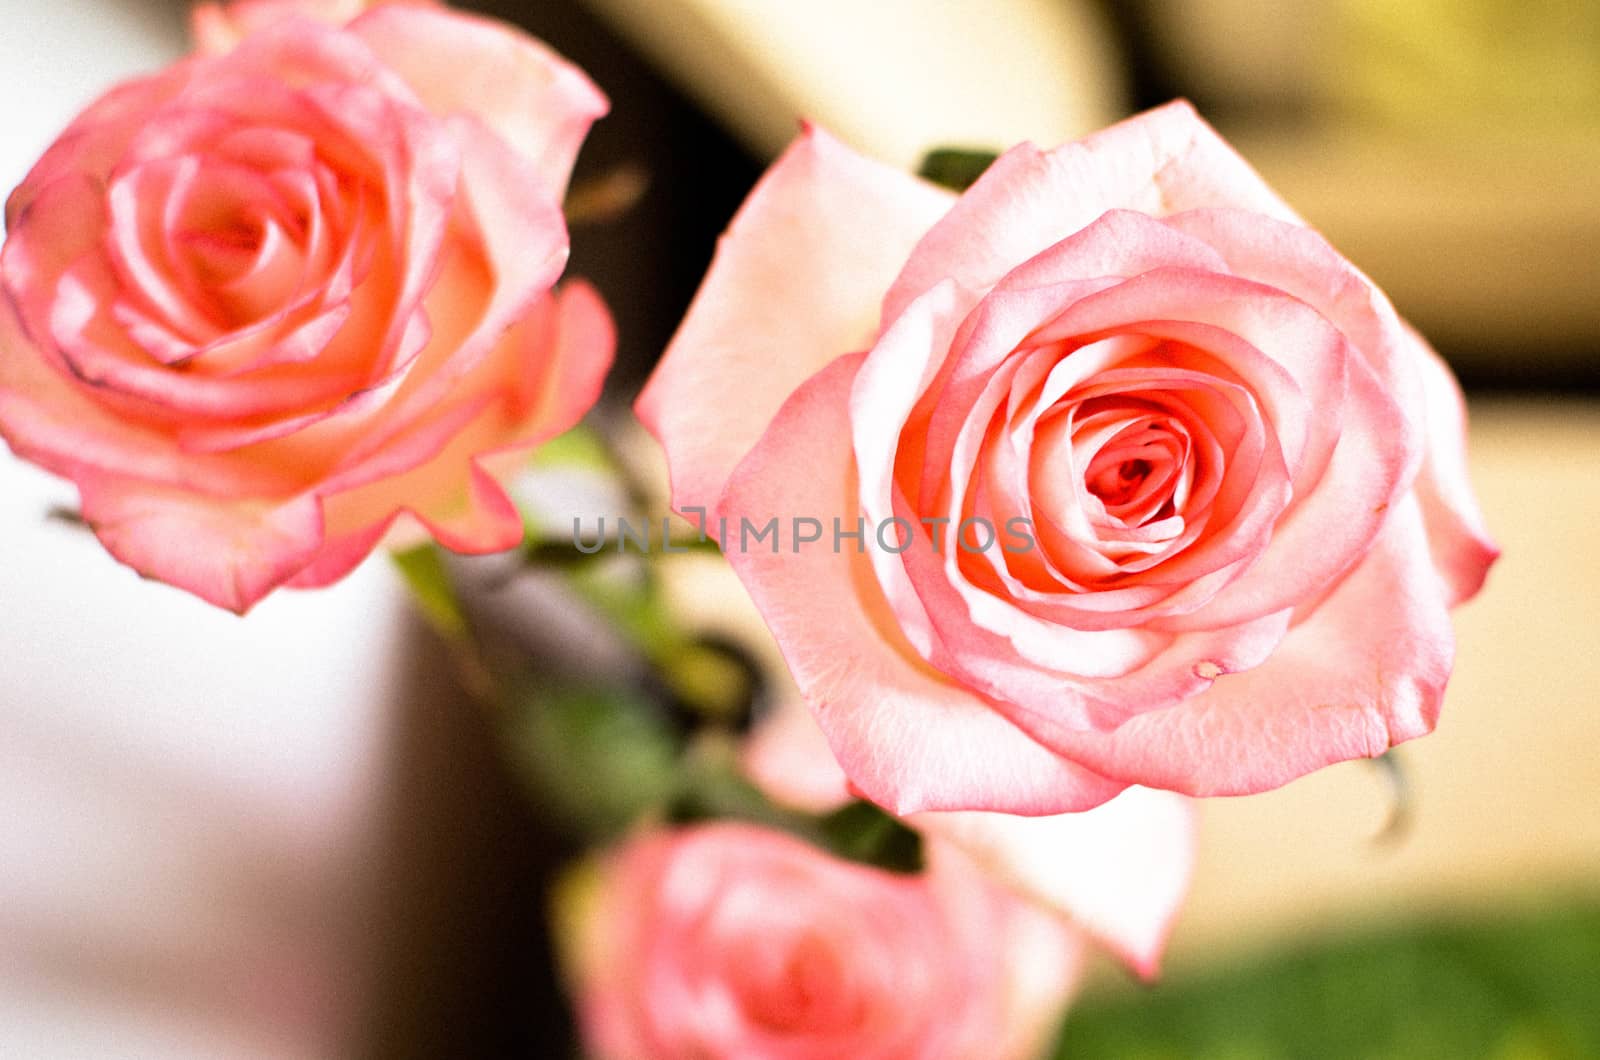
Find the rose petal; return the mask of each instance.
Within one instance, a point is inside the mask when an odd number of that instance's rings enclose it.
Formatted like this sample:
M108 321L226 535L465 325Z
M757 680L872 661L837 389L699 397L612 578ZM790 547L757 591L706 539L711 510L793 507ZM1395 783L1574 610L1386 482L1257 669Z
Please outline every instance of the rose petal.
M583 73L544 44L515 29L491 19L429 5L381 4L353 21L347 31L363 40L410 84L429 109L440 115L472 114L531 162L546 193L557 203L563 196L575 156L593 121L608 111L607 99Z
M499 482L520 464L531 448L575 426L597 399L614 354L615 332L604 303L590 285L574 281L535 308L507 334L486 367L491 393L436 420L407 445L382 450L383 467L362 469L364 484L323 496L330 543L314 563L294 581L297 587L313 587L341 579L367 555L397 518L412 516L450 550L471 554L500 551L518 544L524 532L521 517Z
M971 812L927 813L912 816L909 824L958 845L994 875L1035 900L1063 911L1146 978L1156 977L1166 939L1187 894L1197 849L1197 813L1193 801L1170 792L1131 787L1103 805L1085 812L1036 817Z
M799 686L854 785L869 798L900 814L930 809L979 808L1031 814L1090 808L1107 800L1122 788L1045 751L996 713L991 705L928 670L901 636L866 559L844 544L840 555L823 546L773 554L757 547L729 549L729 559L774 633ZM800 513L854 527L856 511L847 405L850 388L862 356L841 357L803 385L784 405L759 443L731 476L717 512L736 526L744 516L760 524L775 514L783 520Z
M1110 734L1072 732L1040 722L1033 734L1085 766L1126 781L1201 796L1248 794L1268 790L1334 762L1378 755L1396 744L1428 733L1434 726L1453 660L1454 639L1442 586L1431 564L1417 501L1408 497L1393 507L1388 524L1365 559L1311 616L1293 629L1265 663L1247 672L1221 676L1208 691L1174 708L1138 715Z
M689 313L636 405L637 414L668 452L675 508L711 508L733 468L755 444L778 409L800 383L839 355L858 351L870 344L879 325L879 302L909 249L954 199L949 194L855 154L820 129L808 128L763 178L731 224Z
M1295 222L1297 216L1185 101L1177 101L1133 117L1084 139L1045 152L1028 143L1014 148L996 161L916 247L885 302L885 319L893 319L911 299L945 278L980 291L988 289L1015 266L1114 209L1132 210L1158 217L1203 207L1235 207Z
M1459 386L1440 356L1414 331L1409 336L1424 369L1426 452L1413 492L1419 502L1434 562L1447 586L1447 602L1451 608L1477 595L1500 551L1490 537L1468 475L1466 459L1466 410Z
M368 7L375 0L215 0L195 5L191 12L190 29L197 51L210 54L225 52L237 46L247 35L260 31L277 22L296 17L312 18L336 25L348 22ZM426 2L426 0L383 0L387 2Z
M84 474L78 478L82 515L104 547L121 562L144 575L188 591L213 604L242 615L268 593L286 582L311 561L323 540L321 512L308 497L285 501L225 500L141 481Z

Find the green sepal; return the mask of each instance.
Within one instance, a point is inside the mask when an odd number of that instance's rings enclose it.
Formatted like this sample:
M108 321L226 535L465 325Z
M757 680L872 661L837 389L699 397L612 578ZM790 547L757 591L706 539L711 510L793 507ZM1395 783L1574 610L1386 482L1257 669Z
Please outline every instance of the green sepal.
M744 776L724 767L704 766L690 771L685 785L668 808L667 820L680 825L732 819L789 833L839 858L899 874L917 874L924 869L921 837L901 821L869 802L854 800L835 812L819 817L775 804Z
M945 147L931 150L924 157L918 169L918 175L929 181L958 192L963 192L978 180L999 156L997 152L978 149Z
M392 558L424 616L437 631L450 640L459 640L468 634L468 625L445 566L441 550L433 544L425 544L404 551L391 553Z

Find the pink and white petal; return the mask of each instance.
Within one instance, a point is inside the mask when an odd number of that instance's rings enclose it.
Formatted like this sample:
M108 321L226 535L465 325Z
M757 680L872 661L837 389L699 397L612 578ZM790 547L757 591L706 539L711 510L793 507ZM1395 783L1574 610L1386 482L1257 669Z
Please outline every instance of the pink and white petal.
M144 125L145 119L189 83L195 64L186 61L153 76L128 81L109 90L78 115L37 161L19 186L7 198L5 210L6 230L12 230L40 193L58 180L69 177L99 181L104 179L120 161L128 144Z
M999 715L991 705L927 668L902 637L865 556L823 547L793 552L731 549L728 557L775 636L794 677L855 790L899 815L932 809L979 808L1026 814L1043 814L1085 809L1105 802L1123 787L1047 752ZM847 401L862 355L842 357L802 385L784 405L759 443L732 474L718 506L718 514L734 523L805 512L827 523L833 516L852 526L857 512Z
M808 127L763 177L722 238L715 259L685 319L636 405L638 417L667 450L675 508L712 507L734 467L754 446L781 405L801 383L838 356L867 348L878 333L881 299L911 248L954 200L950 194L852 152L819 128Z
M376 417L358 416L355 424L331 426L330 433L348 429L362 436L348 440L343 469L367 460L455 395L474 388L467 377L495 373L497 368L483 363L501 349L506 331L534 312L565 264L569 247L560 209L537 190L527 163L497 140L480 122L462 115L449 123L461 147L462 177L456 221L472 228L477 240L454 240L446 249L424 303L432 334L407 373L405 384Z
M276 495L292 490L297 476L280 468L243 465L226 460L182 454L167 433L119 415L89 396L61 370L52 365L21 329L9 301L0 297L0 435L18 455L72 480L97 473L189 488L221 496Z
M463 553L487 553L512 548L522 539L523 521L496 476L512 472L531 448L574 426L597 400L614 352L615 332L603 303L589 285L574 282L506 333L491 363L493 389L465 400L425 425L403 445L379 452L367 463L330 482L322 500L333 550L318 562L313 578L335 580L355 565L400 515L412 517L446 548ZM537 380L538 392L528 392L529 376Z
M1297 498L1273 529L1273 536L1258 561L1197 612L1159 619L1154 625L1164 629L1208 629L1247 621L1289 606L1300 607L1316 599L1365 556L1374 541L1381 538L1394 505L1406 488L1405 469L1412 456L1400 443L1406 415L1383 388L1371 367L1358 357L1350 360L1341 436L1325 471L1306 496Z
M336 536L330 536L312 561L284 584L287 588L304 589L322 588L340 581L360 565L385 538L398 516L391 520L377 523Z
M1086 138L1045 152L1025 142L999 158L917 246L885 302L885 317L892 320L911 299L947 277L976 290L987 290L1015 266L1090 224L1109 209L1128 209L1158 217L1204 207L1234 207L1297 222L1296 215L1225 141L1185 101L1177 101L1131 118Z
M1435 564L1447 586L1447 602L1452 608L1477 595L1500 551L1490 537L1469 479L1466 458L1466 408L1459 388L1447 365L1418 334L1410 333L1409 337L1422 364L1425 396L1426 452L1413 490L1419 504Z
M348 31L364 40L390 66L402 75L429 109L440 115L472 114L533 164L542 189L557 203L563 196L575 157L592 123L608 111L608 100L587 76L544 44L507 25L485 17L449 10L440 5L382 4L351 22Z
M1188 891L1197 850L1197 812L1192 800L1172 792L1132 786L1103 805L1085 812L1038 817L976 812L922 813L908 821L927 835L958 845L995 877L1030 898L1067 915L1147 979L1156 976L1166 940Z
M1229 268L1240 276L1275 287L1312 306L1347 337L1355 350L1362 355L1401 409L1419 409L1425 401L1422 368L1410 347L1408 331L1382 292L1315 231L1300 225L1240 210L1212 209L1192 211L1169 218L1168 225L1206 241L1226 260ZM1423 452L1413 425L1407 422L1395 442L1412 455L1413 464L1403 476L1410 481Z
M336 85L370 89L407 108L422 109L417 95L401 75L360 38L321 20L292 17L274 19L245 36L228 56L195 59L198 69L184 101L199 110L211 105L238 119L252 115L270 119L274 115L262 113L256 103L263 102L281 118L295 114L268 100L252 100L251 93L257 91L293 92ZM367 143L367 149L397 145Z
M193 6L191 13L190 30L197 51L204 54L219 54L231 50L249 34L261 31L273 23L296 17L311 18L334 25L346 24L373 4L374 0L213 0ZM425 3L431 0L383 0L389 3Z
M745 774L770 798L786 806L819 815L828 813L848 803L852 797L848 780L833 754L826 737L797 693L779 701L775 707L752 731L740 749L740 765Z
M314 558L324 539L321 514L311 497L274 500L212 498L156 483L97 475L79 477L82 516L105 548L120 561L145 576L185 590L213 604L242 615L268 593L289 581Z
M986 955L993 962L989 968L973 967L969 957L966 970L977 990L968 994L969 999L987 998L993 1007L985 1018L956 1022L964 1033L953 1039L946 1038L927 1056L976 1057L1016 1060L1040 1056L1059 1031L1063 1012L1078 988L1089 954L1088 935L1077 925L1053 909L1041 905L996 882L985 866L959 846L934 838L924 846L928 867L923 879L944 910L946 921L968 941L961 951Z
M895 470L906 422L931 379L940 371L954 335L972 300L952 284L942 283L923 295L888 326L855 375L850 396L852 441L861 510L874 530L897 516ZM867 553L901 630L917 652L924 656L933 649L929 620L906 572L903 558L872 541ZM923 542L922 529L912 518L913 540Z
M1388 524L1365 559L1312 615L1293 629L1266 662L1252 670L1220 677L1208 691L1171 709L1139 715L1109 734L1034 730L1058 751L1089 768L1124 781L1201 796L1251 794L1275 788L1326 765L1358 757L1371 757L1434 729L1454 655L1454 639L1442 584L1432 566L1418 504L1409 496L1394 506Z

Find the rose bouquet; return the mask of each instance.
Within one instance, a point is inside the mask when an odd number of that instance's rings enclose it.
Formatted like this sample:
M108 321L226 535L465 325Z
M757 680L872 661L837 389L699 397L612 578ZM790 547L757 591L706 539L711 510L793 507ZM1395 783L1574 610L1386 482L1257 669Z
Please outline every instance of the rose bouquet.
M435 4L245 0L196 8L193 56L110 91L73 122L8 199L0 275L0 430L13 452L73 480L83 523L128 567L241 614L274 590L328 585L388 544L476 693L506 711L507 743L576 859L554 913L585 1043L599 1057L1030 1057L1049 1042L1093 944L1151 977L1186 890L1195 850L1193 797L1257 793L1342 759L1377 756L1433 729L1454 657L1449 609L1477 592L1495 556L1465 476L1463 403L1447 368L1370 281L1297 216L1186 104L1172 104L1053 151L1022 144L950 187L891 170L808 126L750 194L636 410L666 455L674 520L610 423L581 426L611 366L613 329L599 293L561 275L569 247L562 202L581 140L608 102L582 72L516 29ZM630 665L608 672L498 644L446 554L500 553L621 643ZM761 618L729 637L697 627L663 587L682 552L721 553ZM785 665L767 666L765 624Z

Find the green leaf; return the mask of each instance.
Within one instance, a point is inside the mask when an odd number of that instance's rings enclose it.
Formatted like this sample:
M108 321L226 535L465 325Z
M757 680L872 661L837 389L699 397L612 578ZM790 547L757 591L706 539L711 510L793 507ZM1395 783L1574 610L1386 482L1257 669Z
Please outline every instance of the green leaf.
M592 687L559 691L527 691L517 703L519 715L513 724L513 746L524 776L544 808L556 814L571 830L592 839L605 840L619 835L641 817L669 801L678 784L679 737L659 708L631 687Z
M1316 1060L1408 1060L1415 1057L1571 1060L1600 1056L1600 1004L1596 1004L1596 969L1600 967L1600 904L1592 895L1576 899L1503 897L1494 916L1429 917L1426 921L1314 940L1245 963L1173 973L1155 986L1124 984L1102 987L1080 1000L1068 1014L1057 1057L1184 1058L1188 1060Z
M789 833L841 859L900 874L916 874L924 868L921 837L909 827L870 802L854 801L827 816L819 817L777 805L767 798L755 785L732 769L715 765L692 769L667 814L672 823L684 824L723 819L733 819Z
M539 445L530 458L531 466L538 469L569 468L607 472L612 471L612 457L605 443L590 426L581 424Z
M901 821L870 802L856 800L821 820L820 825L827 849L842 857L900 873L913 874L924 868L921 837Z
M444 636L453 640L464 638L468 632L466 619L444 564L442 553L436 545L426 544L401 552L392 553L393 560L411 591L417 604L429 622Z
M933 149L925 155L918 169L918 175L925 179L958 192L963 192L973 184L998 157L998 153L990 150L946 147Z

